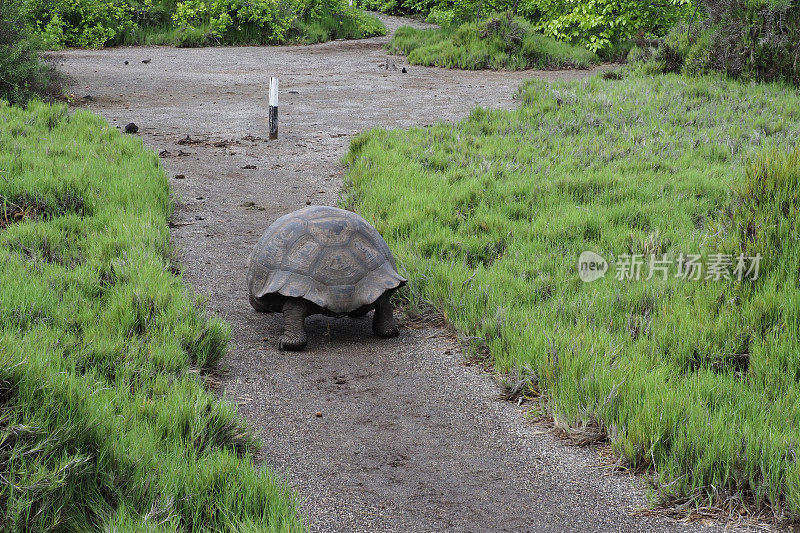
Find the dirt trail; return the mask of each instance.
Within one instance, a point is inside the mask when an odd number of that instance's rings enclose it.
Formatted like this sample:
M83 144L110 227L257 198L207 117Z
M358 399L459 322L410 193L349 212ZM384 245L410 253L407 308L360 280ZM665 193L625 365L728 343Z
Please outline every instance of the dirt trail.
M354 134L374 126L401 127L461 119L475 106L512 108L515 89L527 78L563 79L584 77L590 72L463 72L407 66L402 57L388 57L382 47L388 38L308 46L187 49L153 47L55 53L60 68L73 77L71 90L81 103L118 125L135 122L145 143L160 153L168 173L186 177L171 180L177 205L173 220L173 238L188 281L234 328L223 388L266 443L260 458L297 489L311 531L696 531L700 526L632 515L630 511L646 504L641 480L607 473L595 450L566 447L547 428L527 423L520 408L497 399L499 390L490 376L466 365L456 343L440 328L404 329L396 340L378 340L370 333L369 320L313 318L309 322L310 345L305 353L281 353L276 349L282 317L255 313L248 304L245 285L246 259L258 236L277 216L310 203L335 205L344 170L339 162ZM281 79L280 140L266 143L267 82L272 74ZM402 21L387 17L387 25L393 30Z

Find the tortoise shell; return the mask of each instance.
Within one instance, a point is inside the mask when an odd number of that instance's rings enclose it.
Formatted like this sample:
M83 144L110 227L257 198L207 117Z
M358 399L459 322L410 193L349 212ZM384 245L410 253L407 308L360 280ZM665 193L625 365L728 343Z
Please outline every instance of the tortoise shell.
M269 226L256 245L249 259L248 282L251 305L258 311L281 312L287 297L303 298L319 306L325 314L340 316L369 309L386 291L393 290L405 284L407 280L397 273L394 258L386 242L368 222L353 212L326 206L311 206L282 216Z

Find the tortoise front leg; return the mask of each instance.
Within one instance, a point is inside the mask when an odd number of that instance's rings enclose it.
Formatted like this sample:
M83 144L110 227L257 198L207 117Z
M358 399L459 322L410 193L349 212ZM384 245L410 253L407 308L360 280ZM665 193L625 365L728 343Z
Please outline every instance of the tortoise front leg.
M283 309L284 320L285 322L283 335L280 338L280 349L284 350L299 351L304 349L307 343L307 337L304 326L304 322L306 318L310 313L310 306L308 302L300 298L288 298L284 304Z
M385 293L377 300L373 320L372 329L375 334L382 338L396 337L399 333L399 329L396 321L393 315L393 310L390 299L391 293Z

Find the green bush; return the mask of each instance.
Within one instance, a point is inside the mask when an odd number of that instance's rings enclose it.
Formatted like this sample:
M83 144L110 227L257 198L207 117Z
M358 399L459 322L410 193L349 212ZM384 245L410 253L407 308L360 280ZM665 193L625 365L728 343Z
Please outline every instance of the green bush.
M12 0L18 7L23 19L34 32L40 35L49 48L61 48L71 46L95 48L107 45L132 44L173 44L181 46L195 46L221 44L281 44L289 42L315 42L332 38L358 38L386 33L385 29L377 19L349 6L345 0L111 0Z
M429 22L443 26L457 25L466 22L478 22L483 18L493 13L510 11L529 20L536 20L538 13L536 5L537 0L357 0L358 5L362 8L396 15L421 16Z
M398 29L388 47L391 52L407 54L409 63L430 66L476 70L484 68L518 70L530 68L585 68L598 61L597 56L583 48L564 43L536 32L530 23L519 17L513 19L509 14L493 16L479 23L467 23L442 29L426 29L422 30L404 27Z
M52 97L57 95L60 90L60 84L58 76L54 69L40 61L38 54L39 46L35 40L25 34L16 14L7 3L0 0L0 74L0 99L5 99L14 104L23 104L35 96Z
M444 4L451 4L451 1L433 0L356 0L358 6L364 9L396 15L418 15L427 16L432 10L437 8Z
M785 0L722 0L706 3L705 18L698 24L676 26L670 33L654 58L655 65L650 68L674 72L697 73L720 71L730 75L765 81L781 80L800 85L800 4L789 2Z
M359 5L366 8L397 14L419 14L426 17L428 21L446 27L467 22L479 22L493 13L508 11L535 24L536 29L545 34L566 42L583 46L594 52L612 51L611 56L618 56L614 49L623 43L635 37L663 36L680 20L690 16L694 12L693 0L667 0L661 4L642 0L462 0L361 0ZM622 58L627 49L622 51Z
M691 0L670 0L660 3L638 0L533 0L539 16L535 26L546 34L568 42L582 45L595 52L608 49L622 42L640 35L663 35L669 31L677 21L691 13Z
M74 46L88 48L97 48L109 43L118 43L126 32L131 31L134 27L133 10L126 1L119 2L112 0L17 0L20 12L33 30L42 36L46 45L50 48L62 48L68 46Z

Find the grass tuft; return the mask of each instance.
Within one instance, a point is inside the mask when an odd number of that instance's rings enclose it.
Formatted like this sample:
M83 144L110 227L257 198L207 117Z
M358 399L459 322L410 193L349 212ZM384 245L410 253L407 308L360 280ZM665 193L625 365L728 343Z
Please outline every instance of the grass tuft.
M530 68L545 69L586 68L598 62L597 56L583 48L564 43L536 32L530 23L521 18L512 18L506 15L498 15L479 23L466 23L456 27L437 29L416 29L406 26L397 29L388 47L391 53L407 55L410 64L470 70L491 69L523 70Z
M800 519L800 315L800 227L800 95L784 86L745 84L717 77L645 76L629 69L614 80L598 76L581 82L527 82L517 95L522 107L514 111L477 109L462 123L394 131L374 130L357 137L351 145L344 203L373 223L389 243L409 282L407 299L433 303L457 329L490 351L495 370L513 375L522 388L515 394L542 394L553 418L584 442L606 436L631 469L652 471L663 501L692 501L694 506L739 501L780 518ZM674 262L689 252L701 254L707 265L712 254L763 254L758 280L688 281L677 277L674 265L666 279L617 280L614 264L621 254L665 254ZM613 264L605 278L588 284L579 280L577 258L586 249L600 254Z
M198 372L213 366L225 353L230 329L222 321L207 317L203 307L171 271L167 220L171 209L168 184L156 155L89 112L68 113L65 107L32 102L26 110L0 102L0 434L0 526L3 531L144 531L163 532L236 531L243 523L255 531L300 530L292 495L265 470L256 471L251 458L258 444L231 404L216 399L204 386Z

